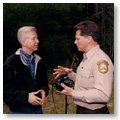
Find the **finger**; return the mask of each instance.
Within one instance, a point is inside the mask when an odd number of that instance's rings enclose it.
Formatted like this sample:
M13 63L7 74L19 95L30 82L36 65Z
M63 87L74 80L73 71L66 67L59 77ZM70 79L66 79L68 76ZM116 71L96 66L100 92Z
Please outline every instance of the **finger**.
M63 72L63 69L54 69L54 71L59 73Z
M42 99L41 98L36 96L36 100L41 101Z
M38 90L41 94L42 99L45 98L45 91L43 89L39 89L41 90Z
M58 71L60 69L55 69L52 71Z
M32 93L35 95L39 93L39 91L38 91Z
M45 91L43 90L41 91L42 99L45 98Z
M43 105L45 103L46 99L45 97L43 100L42 98L41 105Z
M61 91L56 90L56 92L60 93L61 94L65 94L66 90L65 89Z
M56 79L61 75L59 74L55 76L55 80Z
M40 105L41 103L41 99L40 99L37 97L36 97L33 102L32 104L35 105Z
M56 71L58 72L54 72L53 75L54 77L58 75L61 75L63 73L60 71Z
M57 67L63 71L68 72L72 72L73 71L72 68L62 67L63 66L59 66Z
M62 94L65 94L66 92L65 88L64 90L61 91Z
M41 105L43 105L45 101L45 91L43 90L41 90L42 100L41 101Z
M61 83L61 86L65 89L67 86L63 83Z
M56 90L56 92L61 93L61 91Z
M40 89L37 91L41 93L42 91L42 89Z
M59 73L57 71L53 73L53 75L57 75Z
M41 105L41 101L37 100L33 103L36 105Z
M64 67L60 66L58 66L58 68L64 70Z

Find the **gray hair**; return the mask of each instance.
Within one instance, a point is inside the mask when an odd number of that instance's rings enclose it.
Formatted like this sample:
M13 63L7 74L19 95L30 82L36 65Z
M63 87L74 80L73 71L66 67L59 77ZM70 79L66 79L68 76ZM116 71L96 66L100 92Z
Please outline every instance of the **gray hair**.
M17 33L17 37L19 42L20 42L25 39L25 34L28 32L35 31L36 33L37 29L33 26L24 26L20 28Z

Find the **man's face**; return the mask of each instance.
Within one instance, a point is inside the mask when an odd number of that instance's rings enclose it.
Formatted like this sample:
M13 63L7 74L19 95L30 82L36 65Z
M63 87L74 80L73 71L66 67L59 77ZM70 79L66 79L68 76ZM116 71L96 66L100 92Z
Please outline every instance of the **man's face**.
M88 44L88 37L86 36L81 36L80 33L82 31L78 30L77 30L75 35L75 39L74 43L77 47L79 52L80 51L86 52Z
M38 44L39 42L37 34L35 31L31 31L33 32L29 32L25 33L24 39L25 37L25 39L22 45L23 47L32 53L33 52L37 50L38 50Z

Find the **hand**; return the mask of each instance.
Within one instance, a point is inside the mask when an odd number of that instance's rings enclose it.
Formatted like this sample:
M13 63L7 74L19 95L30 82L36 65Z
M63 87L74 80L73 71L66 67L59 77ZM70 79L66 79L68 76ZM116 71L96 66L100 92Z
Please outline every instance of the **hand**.
M41 101L41 105L43 105L46 99L45 95L45 91L42 89L41 89L37 91L41 93L42 100Z
M28 102L33 105L41 105L42 103L42 99L36 96L37 93L38 95L39 91L36 92L32 92L28 94Z
M57 69L54 69L55 72L53 74L55 77L55 79L59 77L60 75L65 74L73 71L72 70L72 69L66 67L58 66Z
M67 86L63 83L61 83L61 85L64 89L60 92L59 90L58 92L68 96L72 96L72 93L73 89Z
M38 91L29 93L28 102L33 105L43 105L43 104L45 101L45 91L41 89L39 90ZM40 93L42 98L35 96Z

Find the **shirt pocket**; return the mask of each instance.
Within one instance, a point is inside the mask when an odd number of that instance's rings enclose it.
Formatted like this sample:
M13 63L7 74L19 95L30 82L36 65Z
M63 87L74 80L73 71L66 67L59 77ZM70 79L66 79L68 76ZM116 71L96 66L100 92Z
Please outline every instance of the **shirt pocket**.
M94 85L94 77L90 70L82 70L78 71L78 77L80 84L78 84L82 87L87 88L85 89L92 88Z

